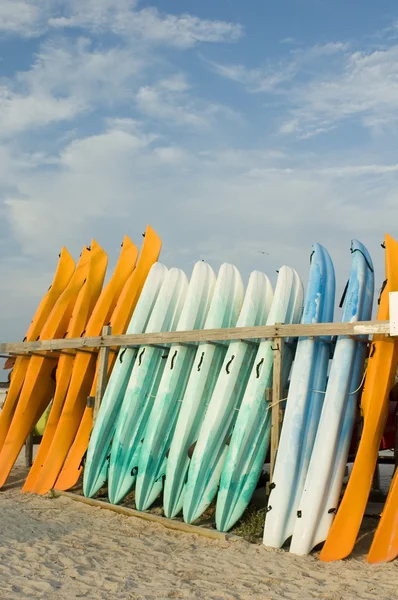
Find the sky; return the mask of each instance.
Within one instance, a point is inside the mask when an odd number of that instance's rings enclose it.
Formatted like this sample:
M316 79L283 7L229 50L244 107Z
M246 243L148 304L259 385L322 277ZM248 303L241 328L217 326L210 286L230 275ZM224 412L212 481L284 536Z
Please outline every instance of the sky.
M250 271L260 268L275 282L277 268L284 264L295 268L306 283L312 242L320 242L330 251L336 269L338 297L342 293L350 268L350 240L355 237L365 243L374 260L378 289L384 278L383 233L398 236L398 9L395 1L345 0L250 0L151 0L0 0L0 341L21 340L41 298L52 279L62 244L77 258L83 246L93 238L109 253L109 274L116 261L124 233L140 246L146 223L151 224L163 239L162 262L190 273L196 260L207 260L216 271L224 261L236 264L246 282Z

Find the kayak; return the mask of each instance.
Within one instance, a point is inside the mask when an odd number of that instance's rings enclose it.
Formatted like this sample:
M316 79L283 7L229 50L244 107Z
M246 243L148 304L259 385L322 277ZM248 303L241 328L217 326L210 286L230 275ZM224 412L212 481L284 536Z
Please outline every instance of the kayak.
M216 506L216 527L221 531L228 531L240 518L246 509L255 490L264 464L269 445L271 428L271 416L270 403L264 399L264 390L272 386L274 354L274 340L264 340L259 346L242 401L222 468ZM301 320L303 308L303 285L297 273L289 267L283 265L279 271L277 282L270 312L267 319L267 325L278 323L297 323ZM294 350L291 344L285 343L282 371L282 389L285 389L293 360ZM191 513L190 520L196 515Z
M355 417L358 397L362 382L367 338L356 339L340 335L337 340L317 432L301 498L297 510L291 544L290 552L301 555L307 554L318 544L326 540L335 513L343 481ZM374 288L374 274L372 261L365 247L358 240L353 240L351 246L351 272L344 299L342 320L346 322L365 321L371 317Z
M83 491L86 497L93 497L105 483L108 475L108 469L112 439L114 435L117 420L132 370L137 354L137 348L121 347L102 400L89 442L83 477ZM159 263L155 263L149 273L126 333L132 334L146 331L151 314L168 270L165 266Z
M215 384L204 386L205 396L198 395L196 381L199 375L196 369L192 371L190 379L190 391L185 394L167 462L164 496L164 508L166 516L174 517L182 510L185 492L185 487L193 449L201 472L197 474L198 484L212 476L214 463L223 452L232 429L259 343L252 340L231 342L225 351L222 366L213 370L212 378ZM236 323L236 327L247 327L265 324L273 297L273 290L268 278L262 272L254 271L250 275L242 306ZM219 483L216 479L215 490Z
M389 393L393 385L398 363L398 344L392 337L381 335L374 335L371 345L361 402L361 411L363 418L363 425L361 437L353 466L344 495L320 555L322 562L342 559L349 555L353 550L368 500L381 441L389 410ZM385 235L385 264L386 280L380 296L377 320L389 320L389 292L398 291L398 244L391 236ZM393 556L391 540L377 532L370 553L370 558L377 562L381 559L386 560L388 555ZM383 513L384 520L382 527L393 531L392 521L386 526L388 519L388 504ZM395 515L398 502L392 499ZM398 555L398 542L395 555Z
M53 486L57 477L74 436L74 427L77 427L84 409L93 379L97 360L97 353L78 352L74 360L72 372L65 400L57 422L54 418L54 426L49 429L46 441L46 454L43 450L41 463L38 463L25 485L22 491L32 491L43 494L48 492ZM129 238L125 236L117 263L111 278L103 289L95 305L84 332L84 336L97 336L101 334L103 325L108 323L124 284L134 269L138 253L137 248Z
M296 514L301 496L318 425L326 388L331 338L299 338L292 370L286 405L269 496L264 531L263 544L271 547L280 548L293 532ZM314 244L311 258L309 279L301 324L333 322L335 296L335 277L333 265L328 252L319 244Z
M128 278L116 300L109 322L112 329L112 334L116 335L125 333L141 293L149 272L154 263L158 260L162 245L162 241L152 227L148 225L144 235L144 242L135 268ZM60 490L66 490L76 484L81 473L93 425L93 408L85 406L83 416L78 419L79 423L77 431L61 470L53 488ZM117 349L112 349L109 356L107 373L108 379L116 362ZM88 396L95 396L98 371L98 363L97 363L90 391ZM73 431L77 430L74 425Z
M39 446L38 451L23 488L23 492L30 491L32 485L39 473L51 444L64 404L71 378L76 354L73 350L62 354L58 362L56 372L56 384L54 396L51 405L46 411L41 419L43 437ZM107 255L94 239L90 247L90 257L86 278L77 298L65 338L78 338L84 330L100 295L104 280L108 261Z
M59 256L59 260L53 281L47 292L40 303L26 333L24 341L35 341L40 337L44 339L41 334L44 326L55 304L68 285L75 269L75 262L65 247L63 247ZM8 432L19 397L26 375L31 356L17 356L10 377L10 381L7 395L0 414L0 448L1 448Z

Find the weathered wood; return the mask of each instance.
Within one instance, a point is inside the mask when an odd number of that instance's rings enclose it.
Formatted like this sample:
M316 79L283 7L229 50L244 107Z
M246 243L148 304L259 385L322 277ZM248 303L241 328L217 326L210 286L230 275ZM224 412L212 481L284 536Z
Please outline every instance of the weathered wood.
M107 346L100 348L98 362L97 380L96 387L96 391L93 412L93 423L94 423L98 414L102 399L106 388L109 354L110 348ZM102 337L111 335L111 326L104 326L102 330Z
M43 437L38 435L34 435L34 429L26 440L25 445L25 463L26 467L30 468L33 463L33 453L34 445L39 445Z
M220 532L213 529L192 525L179 521L170 519L147 512L138 511L130 508L112 504L94 499L67 492L57 490L53 493L57 496L63 496L82 503L99 508L109 510L125 516L134 517L159 524L166 528L182 532L201 536L218 540L238 541L242 539L237 535Z
M380 334L389 335L390 328L389 321L367 321L363 322L346 323L298 324L263 326L186 331L139 334L114 335L53 340L40 340L32 342L0 343L0 354L60 350L69 349L94 348L149 345L162 345L174 343L229 341L236 340L281 338L290 337L349 336Z
M8 352L8 354L0 354L0 358L9 359L7 358L28 357L35 356L49 359L53 360L57 360L60 356L64 355L75 356L79 353L85 353L93 355L98 355L98 350L91 350L79 348L68 350L54 350L46 351L44 350L39 352L29 351L29 353L25 352ZM112 351L112 349L109 350Z
M272 478L279 441L281 422L281 411L280 404L282 397L282 371L283 349L283 339L275 338L273 345L274 356L273 369L273 386L272 390L271 421L270 463L270 482Z
M25 443L25 465L28 469L32 466L33 462L33 451L34 435L33 430L28 436Z

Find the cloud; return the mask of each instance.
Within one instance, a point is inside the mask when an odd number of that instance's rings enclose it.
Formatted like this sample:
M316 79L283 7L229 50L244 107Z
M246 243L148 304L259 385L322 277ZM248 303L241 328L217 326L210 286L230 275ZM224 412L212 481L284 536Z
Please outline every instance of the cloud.
M72 42L66 39L43 43L40 48L30 69L17 75L17 81L20 86L24 86L32 91L45 90L49 93L60 96L77 96L84 98L95 96L96 102L117 100L129 94L129 85L133 79L146 65L143 58L125 47L117 45L105 48L96 46L90 39L82 37Z
M81 28L96 32L112 30L116 23L121 22L129 18L137 3L135 0L69 0L61 5L57 15L52 15L48 21L50 26L59 28L66 27L72 27Z
M38 36L49 30L81 29L97 34L109 32L130 41L135 46L141 42L156 46L165 45L184 49L192 47L199 43L235 42L243 36L242 24L218 20L203 19L187 13L180 15L164 13L153 7L136 9L136 0L70 0L64 3L57 0L2 0L0 7L0 31L8 35L17 35L25 37Z
M269 92L278 89L281 84L290 80L295 76L297 69L296 64L293 62L287 65L277 65L262 69L257 68L253 69L247 68L240 64L232 65L223 65L210 61L206 61L211 67L214 72L223 77L241 84L245 86L248 91L256 93L263 92Z
M390 127L396 127L398 123L398 44L393 43L376 50L352 50L349 44L342 42L332 42L301 49L294 49L289 52L289 58L272 63L260 68L248 68L240 64L225 65L207 61L211 68L222 77L238 82L246 87L249 92L277 94L279 102L283 103L284 111L280 111L281 116L278 129L281 134L290 135L305 139L327 132L350 120L375 133L383 133Z
M349 48L347 44L339 42L329 42L331 43L319 44L302 49L294 49L289 52L288 57L282 60L270 61L264 66L256 68L250 68L241 64L222 64L202 58L210 67L214 72L223 77L241 84L251 93L280 93L285 92L289 84L306 69L309 64L313 67L314 63L325 57L330 58L343 52Z
M85 106L75 98L56 98L43 91L33 94L29 94L25 95L12 92L8 88L4 86L0 88L0 137L8 137L14 134L22 132L28 129L40 127L55 122L67 120L71 119L84 110Z
M320 74L306 84L298 85L291 91L292 114L297 126L295 132L310 132L318 128L328 128L333 125L338 124L350 118L354 118L366 128L381 130L397 124L398 116L398 44L387 49L370 52L354 52L344 57L341 67L338 71Z
M295 43L296 39L293 37L286 37L279 40L280 45L281 44L291 44Z
M70 121L82 113L89 112L105 105L112 106L132 100L135 86L139 86L139 74L146 64L144 58L140 58L127 48L113 47L98 50L87 38L80 38L73 44L65 40L43 43L35 57L30 69L17 73L13 79L5 80L0 89L0 137L6 137L59 122Z
M0 313L4 318L0 317L1 327L0 341L15 341L22 340L34 313L42 297L51 283L58 259L59 248L52 254L44 258L36 257L3 257L0 266L0 274L2 283L0 299ZM4 380L4 373L0 372L0 380Z
M103 133L71 141L47 169L46 164L32 168L17 165L10 181L19 194L6 194L4 220L9 223L13 235L27 256L41 256L57 249L60 240L73 248L80 248L89 229L95 237L102 232L110 244L116 244L129 223L133 224L143 211L165 239L165 257L174 265L183 256L182 268L189 268L190 261L206 257L216 261L234 261L244 271L260 266L260 258L253 249L271 251L272 256L264 268L274 270L283 263L296 265L305 275L308 245L319 236L335 255L339 268L348 262L347 256L340 248L343 239L348 250L350 235L365 236L365 241L376 244L386 228L398 217L393 191L396 187L398 168L395 164L335 164L309 168L310 159L300 166L294 156L275 151L238 149L229 153L215 151L199 152L168 143L167 139L138 122L122 119L109 122ZM232 244L231 231L239 231ZM377 214L373 214L376 200L378 204ZM284 241L280 242L281 231Z
M229 108L216 103L203 101L199 98L183 73L176 72L160 78L158 73L171 68L154 55L143 50L139 51L125 45L117 45L103 48L84 36L72 41L64 38L42 43L29 69L16 73L13 79L4 79L0 91L0 138L8 138L16 134L38 129L53 124L71 121L81 115L104 109L116 110L122 106L128 106L130 114L134 107L143 114L163 122L189 126L198 129L207 127L219 116L237 119L237 114Z
M126 184L126 177L131 170L131 162L136 160L154 140L156 136L142 132L135 121L109 122L109 128L100 134L72 141L62 151L58 157L53 157L50 166L47 158L37 170L20 169L20 181L13 181L19 193L7 195L4 203L12 232L25 254L38 256L57 246L59 238L74 243L86 230L88 222L92 219L120 218L126 206L130 206L133 195Z
M155 127L133 119L115 118L107 121L103 132L69 140L58 154L25 156L1 153L0 178L9 186L0 193L4 200L1 216L3 239L12 241L14 251L5 243L6 254L0 265L0 277L9 281L5 297L12 300L14 308L9 312L0 301L0 319L3 339L15 339L23 335L21 323L28 321L40 297L51 279L51 269L62 243L77 257L84 244L94 237L110 255L110 270L115 261L121 239L126 231L137 244L147 221L160 233L164 243L161 260L170 266L179 266L189 274L195 261L199 259L209 260L216 270L223 261L235 263L244 277L253 269L263 270L275 281L277 269L284 263L295 267L305 282L308 274L308 258L313 241L320 241L330 250L337 272L339 291L349 273L349 246L351 237L358 237L367 245L374 259L379 279L383 268L383 254L379 246L384 234L398 218L397 198L398 168L395 163L345 163L332 156L316 162L313 156L301 156L276 148L215 150L206 141L202 150L174 144L172 137L159 134ZM7 314L7 324L1 319L1 314Z
M28 37L37 35L41 32L40 21L41 21L39 4L32 0L28 1L20 0L3 0L0 4L0 32L3 34L19 35Z
M66 15L51 18L49 22L52 27L81 27L93 31L109 31L120 36L131 37L135 40L139 39L153 45L168 45L183 48L188 48L200 43L234 42L243 35L243 29L240 24L217 20L202 19L191 14L175 15L163 13L153 7L144 8L140 10L134 10L134 4L126 0L102 0L98 3L94 0L83 2L71 2L66 5Z
M185 75L178 73L170 77L160 80L153 85L141 87L138 91L135 100L139 110L142 114L167 124L192 127L196 129L207 129L214 122L215 118L238 118L237 114L230 108L216 103L207 102L195 97Z
M201 19L192 15L170 15L123 0L103 0L65 3L49 0L41 8L8 29L16 35L43 35L43 40L35 40L31 66L2 79L0 94L0 280L8 282L0 302L0 327L3 337L22 337L22 321L28 322L40 296L48 285L62 243L76 256L93 235L109 254L111 271L125 232L139 245L147 221L158 231L164 242L161 260L170 266L180 266L189 274L195 260L208 259L216 269L224 261L234 262L244 276L257 267L275 279L280 264L293 265L306 280L312 241L320 240L331 251L340 282L348 276L350 237L360 237L369 247L378 268L382 269L383 254L378 245L385 230L398 220L397 197L398 167L385 148L349 148L343 153L338 148L300 140L334 128L345 120L360 119L363 126L385 132L393 117L395 75L390 82L387 75L395 69L393 48L356 52L344 43L334 42L304 48L287 44L279 46L276 58L246 67L231 58L231 64L208 62L211 69L227 80L238 82L251 93L249 103L229 98L226 85L212 87L205 70L197 70L197 52L182 53L200 43L230 43L244 36L240 24ZM269 112L263 105L266 95L277 98ZM228 103L237 105L245 119L231 109ZM363 89L384 83L384 90ZM388 110L380 110L381 97L388 106Z

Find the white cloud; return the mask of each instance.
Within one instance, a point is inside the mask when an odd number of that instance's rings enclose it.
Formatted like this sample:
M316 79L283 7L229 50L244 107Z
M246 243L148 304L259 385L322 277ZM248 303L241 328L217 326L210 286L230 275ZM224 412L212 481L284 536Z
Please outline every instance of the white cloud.
M248 113L249 126L242 133L235 127L225 128L225 119L239 118L228 106L222 106L191 68L189 78L171 61L176 53L159 51L158 44L185 50L200 42L231 42L243 34L239 25L184 15L166 15L154 9L141 9L127 0L103 0L65 3L49 0L42 11L14 26L14 33L27 35L47 27L49 15L54 39L41 44L30 68L0 83L0 166L1 280L16 269L14 293L7 288L7 298L22 296L25 272L29 299L14 302L30 316L44 286L40 275L51 273L46 257L56 255L62 242L77 256L81 248L93 235L115 260L123 234L127 232L137 244L147 221L158 230L163 239L162 261L189 270L194 260L208 257L216 267L223 261L233 261L244 274L257 267L272 275L282 263L294 266L306 279L311 242L319 239L332 253L340 280L349 274L349 239L356 235L368 245L377 265L382 265L383 255L375 250L385 230L398 220L397 195L398 167L386 152L372 150L305 152L302 146L289 147L289 135L305 138L334 127L344 119L359 116L365 126L385 130L394 116L396 57L392 48L359 54L340 42L303 49L286 46L285 60L268 61L259 68L209 63L218 74L243 85L251 92L277 95L272 114L273 123L285 136L263 138L264 130ZM254 110L263 109L263 96L250 98ZM7 332L2 319L0 309L0 329ZM69 130L54 125L68 122ZM28 276L34 270L37 282Z
M129 94L129 84L145 65L143 58L126 48L117 46L106 48L96 48L88 38L81 38L74 42L63 40L53 43L43 43L30 70L18 74L17 79L18 83L33 91L44 90L55 95L72 95L84 98L95 96L96 103L105 100L109 102L114 98L119 99Z
M69 121L81 113L97 109L102 105L114 106L122 102L131 102L134 95L134 87L139 86L139 75L145 64L144 60L138 57L129 49L116 47L100 50L95 48L89 40L82 38L74 44L63 41L42 44L29 70L19 72L10 80L0 87L0 137L5 137L58 122Z
M156 8L147 8L130 14L130 20L120 24L115 28L115 32L129 35L133 33L152 43L161 44L167 44L183 48L187 48L195 45L199 42L209 43L226 42L234 42L242 36L242 27L238 24L221 21L206 20L187 14L179 16L171 15L162 15Z
M329 42L322 44L315 44L315 45L299 49L293 49L292 54L298 57L303 64L313 61L314 59L327 56L330 57L337 54L337 55L348 50L350 46L348 43L342 42Z
M0 87L0 137L6 137L33 128L37 128L51 123L70 119L76 116L80 112L84 110L85 105L75 98L57 98L50 95L44 91L33 94L29 94L25 95L11 92L7 87Z
M296 39L293 37L286 37L279 40L280 45L281 44L291 44L295 43Z
M158 64L158 57L134 50L128 46L115 46L107 48L98 48L88 38L80 38L73 42L65 39L42 43L29 70L18 73L0 88L0 137L4 138L33 129L37 129L53 123L71 121L82 113L89 113L104 107L114 109L121 106L128 107L129 115L135 106L143 115L168 123L199 128L207 128L218 116L238 118L230 108L201 100L195 94L183 73L176 73L157 79L155 84L141 84L151 78L152 70L156 64L159 72L166 67Z
M30 37L39 35L49 29L78 28L95 33L110 32L126 39L134 45L143 42L152 45L166 45L181 48L188 48L200 43L235 42L244 34L241 24L217 20L203 19L190 14L175 15L161 12L155 7L136 9L137 0L70 0L63 2L55 0L3 0L0 4L0 30L6 34Z
M382 175L390 173L398 173L398 164L371 164L369 165L353 165L336 167L332 167L320 169L320 173L327 175L346 177L369 175Z
M223 77L239 83L245 86L249 92L261 93L269 93L271 92L280 93L286 90L289 84L310 65L322 58L327 57L329 58L335 55L339 55L348 49L348 45L340 42L329 42L331 43L319 44L303 49L294 49L290 51L288 57L283 60L273 61L269 61L265 66L256 68L249 68L241 64L221 64L216 62L203 59L210 67L213 71Z
M211 150L206 142L203 152L189 150L182 144L177 146L167 137L133 119L108 119L107 128L101 133L69 141L59 155L12 156L0 147L0 179L8 185L0 194L6 200L0 218L14 244L18 244L24 256L15 272L15 291L7 293L7 298L19 298L25 270L40 273L36 283L29 277L26 300L15 300L16 312L27 320L45 286L51 270L43 257L54 257L63 243L76 256L92 235L104 247L114 262L123 233L128 233L138 245L142 231L147 221L158 230L163 239L162 260L171 266L178 266L189 272L195 259L208 259L216 269L222 261L233 261L245 276L254 268L262 269L275 279L275 270L285 263L295 267L306 281L312 241L320 241L331 251L341 289L349 271L349 245L351 237L358 237L368 246L375 261L379 280L383 269L383 255L379 246L385 230L391 231L391 224L398 221L398 203L397 198L398 166L393 163L340 162L334 157L315 160L314 156L296 156L278 148ZM9 323L0 326L4 336L23 335L10 312ZM0 275L3 279L13 267L6 259L0 263Z
M154 149L154 153L159 159L161 163L170 164L174 164L182 166L185 161L186 155L183 149L175 146L161 146Z
M29 1L19 0L2 0L0 4L0 32L8 34L16 34L24 36L32 36L40 33L40 9L37 3L33 0Z
M59 6L62 7L57 16L52 15L49 19L49 24L54 27L75 27L84 28L93 31L106 31L112 28L115 23L128 19L136 4L136 0L69 0Z
M51 18L49 22L52 27L81 27L93 31L111 31L115 34L132 38L135 42L139 39L151 44L160 45L164 44L184 48L189 48L200 42L208 43L227 42L234 42L242 36L243 30L240 24L216 20L207 20L188 14L179 15L165 14L153 7L144 8L140 10L134 10L134 3L124 0L103 0L98 3L94 0L83 2L73 2L66 4L66 15Z
M312 241L319 239L331 250L339 270L347 266L350 236L355 235L374 248L398 216L396 201L397 165L385 163L340 164L335 161L314 165L313 157L307 157L300 166L295 157L279 151L237 149L228 152L208 151L202 153L171 144L136 121L116 118L103 133L71 141L47 170L46 163L34 168L28 160L14 166L9 177L10 192L6 193L4 222L8 222L14 237L27 255L41 256L58 248L60 239L69 247L80 248L88 231L101 242L101 231L109 244L117 244L117 239L145 214L144 223L148 220L164 236L166 258L172 265L183 259L183 269L197 258L211 258L215 261L233 260L246 274L248 269L262 267L273 272L282 263L295 265L306 276L308 255ZM257 249L272 253L266 264ZM231 242L231 231L240 232ZM378 205L377 214L373 214L376 201Z
M261 68L247 68L242 65L226 65L210 62L211 68L223 77L239 82L247 88L249 92L260 92L277 94L284 109L280 121L279 132L283 134L293 134L298 137L304 139L329 131L348 119L352 120L377 133L385 133L389 128L398 126L398 43L377 50L351 51L348 44L340 42L332 42L303 49L293 49L289 54L290 58Z
M141 113L154 119L159 120L166 124L174 124L191 127L198 129L208 128L214 121L216 117L238 118L237 114L226 106L200 100L195 97L185 77L181 73L174 76L160 80L154 85L141 87L138 91L136 97L136 103Z
M206 60L213 71L223 77L244 85L249 92L268 92L276 90L284 83L292 79L296 75L297 69L296 61L280 63L275 65L271 65L265 68L248 68L240 64L225 65L217 63L213 61Z
M282 125L281 131L285 133L290 131L302 136L310 135L328 130L332 127L348 119L354 119L365 127L377 132L385 132L387 128L398 125L398 44L386 49L368 52L355 52L343 55L339 68L331 70L326 67L321 73L317 73L308 83L293 85L289 92L289 102L291 106L291 118Z
M2 284L0 298L0 315L4 315L4 319L0 316L1 327L0 341L13 341L22 340L28 327L32 317L42 297L52 281L58 258L59 247L50 256L42 257L12 257L3 255L0 265L0 276ZM1 371L0 372L0 380L3 379Z

